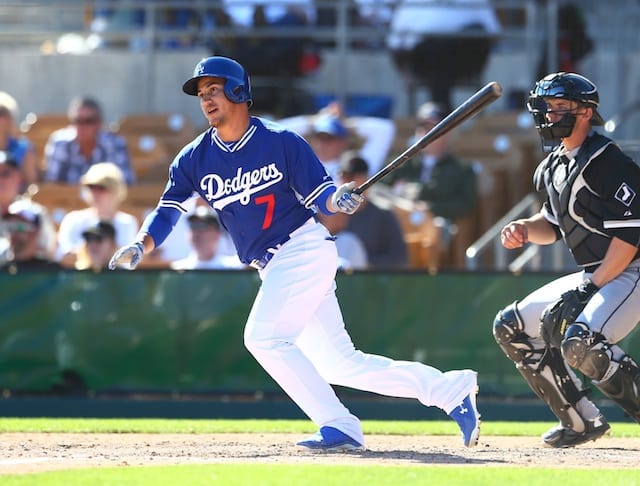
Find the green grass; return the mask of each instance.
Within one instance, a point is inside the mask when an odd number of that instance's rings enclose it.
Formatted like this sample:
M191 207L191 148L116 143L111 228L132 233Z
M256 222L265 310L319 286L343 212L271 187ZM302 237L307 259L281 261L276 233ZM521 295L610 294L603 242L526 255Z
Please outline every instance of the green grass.
M638 470L612 471L556 469L548 470L537 468L441 467L426 468L422 467L354 466L284 465L219 465L158 466L150 467L88 469L71 471L62 471L22 476L0 476L3 486L29 485L58 486L187 485L191 486L228 485L285 485L289 486L304 485L340 486L355 485L359 486L418 485L466 485L481 486L508 485L546 486L560 482L564 486L595 484L601 480L608 486L640 486Z
M175 485L301 485L367 485L376 486L416 484L435 485L489 485L526 484L530 486L544 486L561 481L564 486L581 486L603 481L609 486L640 486L640 459L639 467L633 470L563 469L545 469L534 467L496 467L469 465L402 466L385 464L356 466L334 465L256 464L221 464L165 466L92 468L19 475L0 475L1 486L27 485L50 486L97 485L150 485L154 486ZM0 432L119 433L303 433L316 431L312 423L304 420L206 420L126 419L97 419L1 418ZM458 434L457 426L451 421L363 421L364 434L433 435L447 435ZM493 435L538 436L554 424L548 422L485 422L483 426L483 438ZM640 427L632 423L614 423L612 427L614 437L640 438Z
M102 419L70 418L0 418L0 433L7 432L98 433L259 433L311 433L316 431L316 427L308 420L246 420L178 419ZM364 434L403 435L458 435L459 431L455 422L448 420L443 421L362 421ZM500 435L509 436L538 436L556 423L550 422L494 422L482 423L482 436ZM640 438L640 427L634 423L614 423L612 427L612 437Z

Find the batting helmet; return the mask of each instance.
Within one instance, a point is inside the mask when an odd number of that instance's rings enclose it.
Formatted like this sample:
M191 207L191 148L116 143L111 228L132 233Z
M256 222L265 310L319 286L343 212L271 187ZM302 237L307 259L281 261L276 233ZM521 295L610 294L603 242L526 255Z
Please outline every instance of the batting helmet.
M576 120L575 115L565 114L559 122L551 123L546 119L547 107L545 98L554 98L570 100L593 109L593 115L591 119L591 125L604 125L604 120L597 110L599 103L599 98L597 87L586 77L574 73L558 72L546 76L537 82L534 88L530 91L527 107L534 119L535 125L541 136L546 149L558 144L560 139L570 136Z
M203 77L219 77L225 79L224 88L224 93L229 100L234 103L242 103L247 102L252 105L251 89L249 77L242 65L232 59L220 56L215 56L202 59L196 66L194 70L193 76L184 83L182 89L187 94L195 96L197 95L199 79Z

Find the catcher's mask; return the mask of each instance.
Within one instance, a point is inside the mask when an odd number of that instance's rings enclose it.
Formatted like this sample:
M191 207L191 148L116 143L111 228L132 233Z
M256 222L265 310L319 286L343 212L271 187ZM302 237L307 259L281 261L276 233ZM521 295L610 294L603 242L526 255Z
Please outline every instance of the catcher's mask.
M591 125L603 125L604 121L597 109L599 105L599 96L596 86L585 77L574 73L559 72L548 75L536 83L535 87L530 92L527 107L533 118L542 142L543 150L550 151L560 144L561 139L571 135L577 118L571 114L566 114L557 122L550 122L546 117L548 106L545 99L552 98L564 99L576 102L580 106L592 108L593 114L591 121Z

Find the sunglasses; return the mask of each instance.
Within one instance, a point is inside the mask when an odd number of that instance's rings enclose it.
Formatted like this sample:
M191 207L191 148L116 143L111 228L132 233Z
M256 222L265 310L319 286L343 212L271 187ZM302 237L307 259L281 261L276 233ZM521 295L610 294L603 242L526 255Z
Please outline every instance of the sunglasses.
M88 243L99 243L103 242L105 238L103 236L91 234L89 234L84 236L85 241Z
M94 184L89 184L85 187L88 187L90 190L95 191L102 192L107 190L107 187L102 185Z
M203 231L212 229L215 230L216 228L215 224L208 223L206 222L197 221L193 221L189 223L189 225L190 229L196 231Z
M98 123L99 119L95 117L88 117L86 118L76 118L72 120L73 124L78 125L93 125Z
M18 233L31 232L36 230L38 228L34 224L22 221L7 221L1 224L8 232L13 233Z

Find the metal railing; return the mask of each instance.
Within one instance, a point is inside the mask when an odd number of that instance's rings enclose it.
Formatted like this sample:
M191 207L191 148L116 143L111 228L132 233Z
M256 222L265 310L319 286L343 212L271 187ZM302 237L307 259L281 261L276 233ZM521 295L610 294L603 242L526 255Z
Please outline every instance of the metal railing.
M525 270L536 271L548 271L559 272L573 270L577 267L565 245L558 243L544 246L532 244L526 246L519 250L507 250L502 246L499 235L503 227L509 222L522 217L528 217L538 212L541 206L539 195L535 193L529 193L477 240L466 249L466 270L473 270L485 269L490 270L509 271L514 274L518 274ZM481 266L481 260L482 256L490 256L494 258L491 263Z
M493 259L492 269L499 270L507 270L509 265L509 260L512 255L516 255L513 250L506 250L502 245L500 241L499 235L503 227L509 222L523 216L530 216L539 211L540 203L536 194L531 193L526 196L499 220L466 249L466 268L469 270L478 270L480 266L480 257L489 251L492 251ZM528 261L536 255L531 254L534 250L527 249L524 253L519 254L521 259L518 263L518 269L523 266L524 261ZM532 246L528 248L538 248Z

